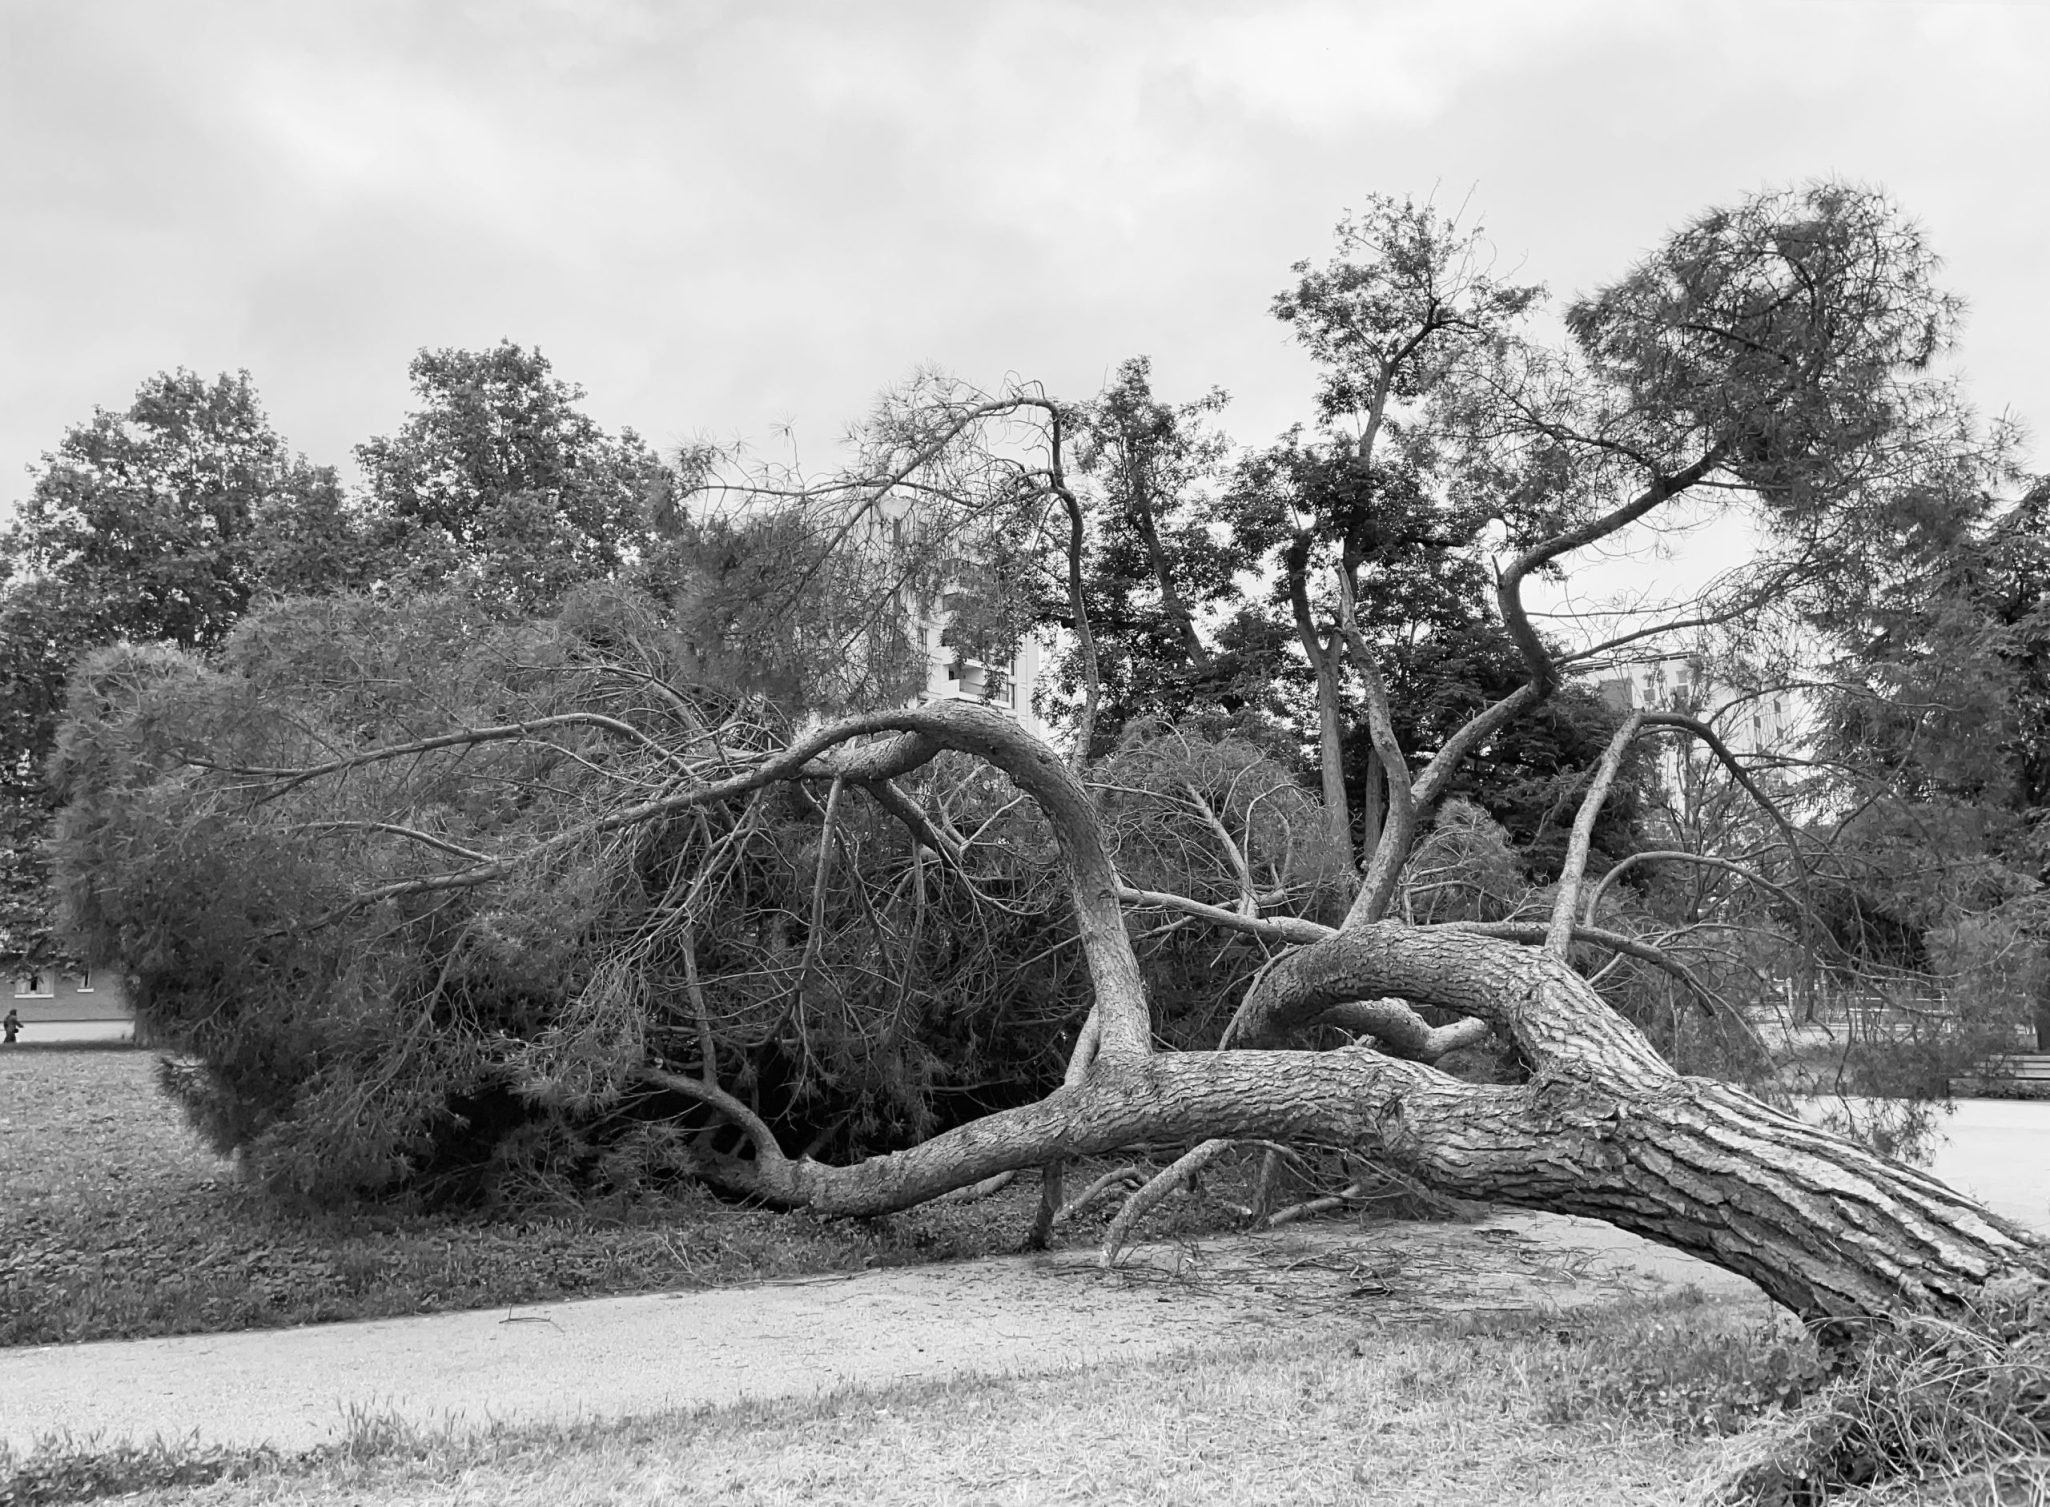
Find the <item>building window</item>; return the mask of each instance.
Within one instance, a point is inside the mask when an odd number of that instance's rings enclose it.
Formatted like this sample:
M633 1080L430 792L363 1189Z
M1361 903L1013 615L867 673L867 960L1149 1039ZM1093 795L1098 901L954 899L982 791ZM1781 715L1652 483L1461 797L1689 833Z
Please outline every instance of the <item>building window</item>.
M94 992L94 988L90 968L81 968L78 975L78 981L76 992L81 993Z
M32 972L16 977L14 994L18 998L48 998L52 996L52 976L44 972Z

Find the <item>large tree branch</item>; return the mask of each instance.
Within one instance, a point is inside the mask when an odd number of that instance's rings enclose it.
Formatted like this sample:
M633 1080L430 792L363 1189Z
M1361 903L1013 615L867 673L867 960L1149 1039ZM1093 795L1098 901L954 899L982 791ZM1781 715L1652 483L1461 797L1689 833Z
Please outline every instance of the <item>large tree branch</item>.
M1422 930L1385 922L1343 930L1282 957L1249 992L1235 1038L1253 1048L1283 1041L1339 1004L1391 996L1484 1019L1509 1038L1532 1068L1569 1070L1588 1056L1621 1084L1662 1079L1673 1071L1635 1028L1614 1013L1561 958L1495 938L1473 923Z
M1531 681L1518 687L1466 723L1449 738L1413 783L1412 796L1419 810L1428 811L1435 806L1448 782L1457 774L1460 763L1516 717L1540 702L1549 692L1537 682Z
M1529 574L1565 554L1612 535L1699 483L1721 463L1726 446L1718 443L1677 473L1657 475L1635 498L1577 526L1557 533L1521 553L1501 573L1497 582L1497 599L1505 624L1537 683L1548 687L1558 680L1558 668L1531 623L1521 599L1521 584Z
M1562 957L1567 954L1579 912L1579 896L1592 843L1593 830L1630 746L1644 725L1644 713L1637 712L1626 718L1611 739L1595 771L1579 809L1562 866L1551 923L1545 941L1546 948Z
M1342 630L1366 693L1370 737L1387 782L1388 804L1378 841L1369 859L1369 868L1344 920L1347 926L1362 925L1381 919L1393 899L1417 834L1419 816L1407 760L1394 733L1388 688L1358 623L1352 588L1341 572L1339 587Z
M956 1129L912 1149L838 1168L810 1162L772 1163L741 1184L759 1197L828 1214L870 1214L906 1207L1009 1170L1146 1143L1256 1138L1344 1144L1439 1192L1601 1219L1698 1255L1755 1280L1771 1297L1811 1319L1917 1310L1967 1317L1990 1281L2043 1268L2041 1243L1934 1180L1708 1080L1683 1079L1658 1063L1609 1058L1610 1041L1588 1038L1583 1072L1544 1073L1523 1086L1473 1085L1375 1051L1173 1053L1103 1065L1082 1084ZM1562 966L1553 991L1587 987Z
M1642 961L1667 973L1688 989L1706 1015L1716 1016L1719 1000L1685 965L1658 946L1613 930L1575 923L1571 942L1589 944ZM1443 929L1532 943L1545 943L1550 935L1549 923L1503 921L1499 922L1448 922Z
M221 773L282 781L270 794L275 796L315 779L381 762L440 750L517 739L533 739L548 731L568 727L591 727L628 737L678 769L689 769L674 751L627 722L601 714L577 712L482 728L471 728L379 748L316 765L276 767L221 763L188 757L185 761L193 767Z

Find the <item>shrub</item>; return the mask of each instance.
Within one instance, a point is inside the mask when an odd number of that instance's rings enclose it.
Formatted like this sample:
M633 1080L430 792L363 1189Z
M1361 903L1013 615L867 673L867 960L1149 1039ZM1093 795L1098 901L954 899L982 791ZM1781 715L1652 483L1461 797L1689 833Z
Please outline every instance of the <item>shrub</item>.
M827 819L824 799L785 787L607 828L606 819L679 781L678 749L704 756L690 779L719 775L718 739L744 757L781 745L792 727L772 706L690 681L694 654L652 602L610 589L576 596L555 619L498 623L451 599L288 601L250 615L211 665L167 648L120 646L90 659L76 680L53 774L65 802L55 845L56 881L83 947L125 961L141 1026L174 1054L163 1081L219 1150L235 1150L272 1191L315 1202L397 1192L488 1199L509 1182L556 1175L602 1188L685 1175L734 1140L704 1109L642 1080L649 1064L715 1072L797 1149L819 1154L902 1144L983 1109L1039 1093L1061 1071L1064 1033L1087 1004L1064 897L1051 879L1051 836L998 779L944 762L923 773L917 794L976 842L960 869L939 863L880 808L850 792ZM531 853L485 885L375 896L510 852ZM464 731L548 720L547 730L467 741Z
M2017 1280L2015 1300L2004 1304L1997 1284L1988 1284L1992 1307L1981 1327L1912 1318L1872 1335L1853 1366L1777 1429L1768 1432L1720 1492L1724 1502L1822 1503L1846 1487L1882 1486L1897 1500L2039 1501L2050 1476L2050 1303L2037 1284Z

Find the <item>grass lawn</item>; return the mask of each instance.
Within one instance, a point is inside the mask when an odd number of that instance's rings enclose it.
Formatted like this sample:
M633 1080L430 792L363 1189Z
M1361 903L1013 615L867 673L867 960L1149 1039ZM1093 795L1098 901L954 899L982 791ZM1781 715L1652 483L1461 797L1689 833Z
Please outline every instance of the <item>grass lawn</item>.
M609 1208L531 1208L483 1214L282 1215L239 1185L231 1165L211 1155L155 1086L153 1053L54 1046L0 1052L0 1345L26 1345L278 1326L618 1293L696 1287L913 1260L951 1259L1014 1249L1030 1223L1038 1192L1031 1180L981 1204L935 1206L882 1220L834 1222L735 1208L703 1196Z
M108 1497L229 1507L260 1502L651 1503L700 1498L733 1503L1205 1503L1630 1504L1686 1501L1762 1438L1816 1372L1812 1343L1746 1304L1682 1295L1586 1308L1427 1320L1416 1327L1290 1328L1282 1316L1254 1342L1222 1335L1171 1360L1117 1363L1060 1375L915 1384L799 1401L755 1402L621 1422L420 1431L388 1419L362 1418L344 1443L297 1456L176 1444L130 1447L51 1441L23 1459L0 1452L0 1505ZM155 1088L148 1052L48 1048L0 1053L0 1343L15 1345L278 1325L741 1281L1014 1248L1038 1195L1032 1181L980 1204L935 1206L890 1220L834 1224L689 1200L621 1209L434 1216L383 1214L292 1218L265 1207L196 1141ZM2050 1502L2050 1461L2035 1404L2050 1372L2017 1352L1967 1375L1949 1349L1876 1375L1858 1418L1900 1417L1925 1437L1914 1453L1943 1469L1847 1502ZM1184 1230L1222 1222L1222 1209L1185 1199L1173 1222Z
M1173 1358L1041 1377L929 1383L808 1400L750 1403L615 1424L429 1433L364 1418L346 1444L294 1459L79 1458L71 1478L53 1457L16 1476L24 1502L130 1489L137 1500L222 1507L338 1502L561 1504L665 1502L911 1504L1165 1503L1591 1504L1679 1503L1742 1442L1732 1437L1752 1420L1772 1415L1789 1378L1813 1360L1803 1339L1727 1307L1680 1299L1552 1316L1440 1324L1417 1330L1219 1342Z

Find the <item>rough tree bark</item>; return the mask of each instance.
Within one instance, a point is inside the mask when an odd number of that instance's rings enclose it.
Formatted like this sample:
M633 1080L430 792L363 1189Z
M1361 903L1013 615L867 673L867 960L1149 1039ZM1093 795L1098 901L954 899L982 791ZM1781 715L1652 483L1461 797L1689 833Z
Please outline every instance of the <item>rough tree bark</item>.
M708 759L700 780L686 759L631 803L502 858L456 850L466 868L363 889L345 907L494 882L593 837L795 779L870 790L925 843L934 825L891 780L951 748L988 762L1037 802L1057 836L1094 992L1090 1028L1065 1082L1039 1103L987 1116L909 1150L838 1167L791 1156L714 1078L661 1080L736 1121L755 1149L718 1174L771 1201L839 1215L896 1210L1014 1170L1136 1144L1244 1139L1337 1143L1450 1194L1600 1218L1750 1277L1777 1301L1816 1322L1913 1312L1969 1319L1982 1300L2050 1299L2046 1244L1924 1175L1794 1119L1723 1083L1681 1076L1571 968L1574 945L1640 946L1586 926L1577 904L1595 811L1639 727L1683 731L1703 742L1756 797L1740 763L1696 720L1649 712L1616 742L1582 812L1552 923L1416 928L1384 919L1420 826L1469 754L1563 683L1562 666L1522 606L1522 583L1690 494L1751 496L1777 533L1784 582L1847 581L1890 487L1925 463L1930 477L1977 473L1945 388L1924 383L1955 322L1922 241L1880 196L1823 183L1703 215L1623 279L1569 308L1570 351L1536 352L1507 329L1539 291L1494 282L1479 239L1417 206L1379 200L1340 240L1360 260L1312 273L1275 305L1327 367L1320 409L1363 421L1355 457L1368 466L1391 401L1433 423L1512 540L1550 528L1497 571L1497 606L1528 676L1410 771L1389 722L1386 690L1352 609L1364 537L1300 516L1279 557L1295 629L1317 686L1321 778L1333 847L1352 868L1337 678L1348 665L1361 682L1387 789L1386 824L1340 928L1126 888L1075 770L999 713L964 703L868 714L806 734L748 767ZM1159 1053L1123 905L1157 905L1288 949L1259 976L1216 1052ZM1076 499L1062 489L1059 405L1016 386L998 397L946 398L886 448L888 463L801 494L813 503L852 504L849 520L973 440L983 422L1031 408L1049 421L1049 470L1024 470L978 450L1000 500L1052 492L1069 508L1069 593L1078 601ZM1488 1032L1502 1037L1531 1070L1520 1086L1468 1085L1430 1065L1447 1048ZM1310 594L1311 562L1339 542L1337 624ZM1342 1051L1307 1051L1308 1028L1337 1025L1360 1038ZM1609 649L1709 618L1681 603L1678 618L1610 640ZM402 748L309 770L241 770L241 774L301 782ZM1799 833L1779 827L1802 889ZM1428 1005L1461 1018L1433 1028L1417 1012ZM525 725L456 736L531 736Z
M987 759L1041 804L1060 841L1095 982L1102 1046L1085 1070L1038 1103L980 1119L908 1150L839 1167L789 1157L758 1132L753 1159L726 1167L724 1175L770 1201L832 1215L868 1215L908 1207L1003 1172L1147 1142L1252 1137L1345 1145L1447 1194L1601 1219L1751 1278L1771 1297L1812 1322L1912 1312L1966 1317L1992 1282L2046 1282L2044 1243L1924 1174L1780 1112L1729 1085L1679 1075L1555 952L1463 931L1361 919L1294 949L1264 974L1242 1014L1237 1049L1205 1053L1152 1052L1143 989L1118 909L1118 884L1085 792L1059 758L996 711L952 704L860 719L849 734L892 729L904 735L881 745L822 751L801 768L804 778L873 778L913 767L944 745ZM1503 1035L1533 1070L1522 1086L1472 1085L1364 1043L1333 1052L1290 1049L1303 1027L1384 997L1453 1010Z

